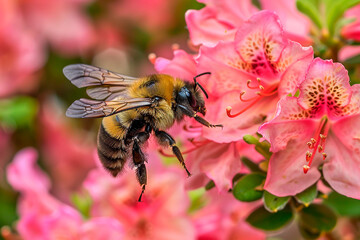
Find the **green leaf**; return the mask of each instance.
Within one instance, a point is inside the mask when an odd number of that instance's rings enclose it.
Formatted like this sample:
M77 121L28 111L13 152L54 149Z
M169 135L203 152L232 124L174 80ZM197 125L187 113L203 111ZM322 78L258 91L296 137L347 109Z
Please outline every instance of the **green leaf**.
M302 236L306 239L317 239L321 234L321 232L317 230L309 228L307 225L302 225L304 224L299 223L299 229Z
M204 197L205 190L204 188L200 188L198 189L192 190L188 192L189 197L191 202L190 206L188 210L189 213L192 213L200 209L205 206L206 202L206 200Z
M360 3L360 0L324 0L326 8L326 20L327 26L329 30L330 36L333 36L336 28L335 26L337 21L341 18L346 10Z
M84 218L88 219L90 216L90 211L92 203L92 200L90 194L86 193L87 194L80 194L76 193L71 196L71 201L74 205L77 208Z
M211 180L206 184L205 189L206 191L207 189L207 191L215 187L215 184L213 180Z
M262 185L265 179L265 175L258 173L252 173L242 177L236 184L233 189L233 193L234 197L240 201L242 201L249 202L257 200L261 198L263 194L263 191L260 191L256 189L258 187Z
M349 58L344 61L345 64L359 64L360 62L360 54L358 55L357 55L353 57Z
M246 157L242 157L241 160L244 165L250 170L253 172L263 172L256 163L255 163L248 158Z
M355 217L359 217L360 215L360 200L355 199L346 197L335 192L331 192L333 193L329 194L328 198L324 200L324 204L325 204L333 209L339 214L342 216Z
M254 227L257 228L268 231L275 230L279 229L287 224L291 221L293 217L293 213L290 207L288 206L286 207L282 210L275 213L271 213L266 210L263 206L261 206L253 212L247 217L246 221Z
M263 197L264 201L264 205L266 209L270 212L277 212L280 210L284 209L290 199L290 196L284 197L279 197L272 194L266 191L264 191L264 195Z
M295 198L299 203L303 204L307 207L308 206L314 201L317 196L317 187L315 183L314 185L313 185L302 192L296 195Z
M319 29L322 29L322 21L321 21L319 9L317 5L317 1L311 0L297 0L296 3L297 9L301 12L308 16L314 23Z
M29 127L33 122L35 118L37 111L37 103L35 99L29 97L23 96L15 97L10 99L0 100L0 124L5 125L5 127L8 127L16 129L18 128Z
M257 138L252 135L244 135L243 138L244 141L249 144L255 144L255 145L259 143L259 142L258 138Z
M334 228L336 224L337 218L335 214L332 210L332 209L324 205L318 204L313 204L308 207L303 208L300 212L299 214L300 218L299 219L299 223L307 229L312 232L317 232L317 231L321 232L325 231L326 232L330 231Z

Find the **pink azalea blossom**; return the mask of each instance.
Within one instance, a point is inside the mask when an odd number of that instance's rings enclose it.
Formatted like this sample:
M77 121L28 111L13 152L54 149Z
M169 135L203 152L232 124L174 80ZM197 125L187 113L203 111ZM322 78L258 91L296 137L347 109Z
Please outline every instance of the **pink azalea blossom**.
M244 221L245 219L259 203L246 203L237 201L232 195L227 192L220 194L214 190L210 190L203 196L206 197L207 203L205 207L194 213L192 218L197 232L197 239L202 240L238 240L247 239L262 240L266 238L265 233L254 228Z
M356 20L345 26L341 29L341 33L344 38L352 40L360 41L360 21L359 17L360 11L360 5L358 5L354 7L345 12L345 17Z
M0 97L5 97L12 94L28 92L34 89L37 84L36 73L42 66L44 62L44 50L41 45L42 41L32 32L27 29L25 24L21 20L19 14L16 10L15 5L13 1L0 1L0 66Z
M321 164L324 177L334 190L349 197L360 199L359 171L360 155L358 136L359 132L357 125L359 121L360 109L359 105L360 93L359 85L350 86L347 72L341 64L316 58L312 63L306 73L305 79L300 86L300 97L285 97L279 103L276 116L273 120L261 126L259 131L271 144L271 150L273 154L270 160L268 173L264 188L268 191L279 196L293 195L302 191L320 179L318 168Z
M49 179L36 164L37 152L31 148L27 148L18 153L12 163L8 166L7 171L8 181L14 189L20 192L20 196L18 206L19 219L16 226L18 232L23 239L42 239L46 240L51 239L93 239L97 240L104 239L120 239L123 233L123 226L115 219L103 217L93 218L84 222L80 213L70 206L63 203L49 194L50 183Z
M252 1L248 0L241 1L227 0L222 1L206 0L200 1L201 2L207 5L199 10L190 10L186 12L186 21L193 44L198 45L203 44L209 46L214 46L220 41L232 41L236 34L237 30L251 15L255 14L258 10L255 6L252 5ZM263 10L264 9L275 11L279 14L280 18L285 24L285 31L288 38L306 45L310 45L311 39L307 36L310 28L310 21L296 9L295 1L290 1L278 0L276 1L260 1Z
M312 40L309 35L310 34L311 22L308 17L303 14L297 10L296 4L296 0L274 0L270 1L264 0L260 0L261 5L262 9L270 10L276 12L279 16L280 19L284 26L285 33L290 40L298 42L305 46L308 46L312 44Z
M219 129L206 129L208 135L213 136L213 140L220 137L224 141L242 140L243 135L251 133L266 119L271 118L278 101L282 96L295 92L304 71L314 56L311 48L305 48L298 44L287 39L283 31L280 21L276 14L268 11L261 11L251 17L248 21L244 22L237 32L233 42L220 42L214 47L201 46L198 60L197 73L211 71L209 79L202 78L198 80L201 84L205 85L215 110L213 114L209 114L209 121L215 120L224 125L224 132ZM225 112L226 107L229 116L234 117L244 112L238 119L230 119ZM234 110L232 111L225 105L230 105ZM230 112L236 111L235 115Z
M230 124L225 111L221 113L218 109L225 109L229 101L228 94L221 98L217 98L208 91L209 82L204 80L203 85L205 89L209 94L209 99L206 100L207 113L205 117L210 122L223 124L229 122L229 125L225 124L223 129L211 130L201 125L192 119L189 119L183 122L183 127L179 129L178 134L183 136L182 141L184 148L184 154L190 152L186 157L186 164L192 175L187 181L186 185L188 189L194 189L206 185L210 180L214 181L218 189L222 191L228 191L231 187L233 176L238 173L246 171L242 166L240 160L240 156L250 156L252 160L257 161L261 160L261 156L254 149L254 147L244 143L236 130L226 127L236 124L236 120L232 119ZM158 72L167 74L191 81L196 74L196 62L194 57L182 50L176 50L174 53L174 58L170 60L163 58L157 58L155 62L155 67ZM258 128L254 126L253 131L255 132ZM189 139L195 139L190 142Z
M64 118L64 110L50 101L46 101L48 102L42 106L39 118L42 130L41 133L42 151L44 155L44 162L53 178L54 184L53 192L60 198L65 200L70 193L80 188L82 182L88 174L89 170L95 167L95 162L93 157L93 153L96 149L95 142L90 140L95 138L95 136L91 135L87 137L85 132L82 133L72 128L66 118Z
M85 3L89 2L89 0L55 0L51 1L43 0L21 0L17 2L17 11L21 12L23 20L32 31L36 34L38 39L42 40L44 39L50 42L51 45L62 54L70 55L83 53L91 47L95 43L96 37L94 30L85 14L81 13L81 9Z
M192 43L196 45L204 44L210 46L214 45L221 40L233 40L237 28L250 16L258 10L252 5L251 0L238 1L230 0L223 1L209 0L202 0L201 2L207 6L200 10L187 10L185 17L186 21Z
M84 183L84 185L93 200L93 205L91 213L92 217L105 216L115 218L121 222L126 232L123 239L157 239L161 240L174 239L194 239L194 230L189 218L185 214L188 207L189 203L184 187L184 183L186 176L183 169L177 169L165 168L160 165L156 152L148 152L147 156L149 160L147 168L148 183L141 202L137 201L141 190L134 173L133 169L126 169L119 178L113 178L104 170L100 168L92 171ZM155 143L150 143L153 149Z

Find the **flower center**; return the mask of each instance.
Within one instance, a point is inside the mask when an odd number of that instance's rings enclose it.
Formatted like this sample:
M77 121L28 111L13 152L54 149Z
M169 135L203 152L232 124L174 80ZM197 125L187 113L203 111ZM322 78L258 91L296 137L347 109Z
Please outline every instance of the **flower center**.
M324 152L325 148L325 144L327 136L330 126L330 124L328 124L328 120L327 116L324 116L321 120L318 128L315 133L315 136L312 138L310 140L307 144L309 149L306 153L306 157L307 165L304 165L303 168L304 173L306 174L310 168L311 165L316 154L316 152L318 152L323 155L322 156L324 161L328 155Z
M243 96L247 93L244 90L240 92L240 96L239 97L241 102L252 102L244 108L239 112L235 114L231 114L232 107L228 106L226 109L227 115L232 118L239 116L241 114L252 107L254 105L261 99L265 97L271 96L277 93L277 85L279 84L276 84L267 88L264 87L261 83L261 79L257 77L257 83L254 87L252 84L253 80L248 80L247 83L247 88L249 89L253 92L255 90L259 90L255 92L256 96L246 99Z

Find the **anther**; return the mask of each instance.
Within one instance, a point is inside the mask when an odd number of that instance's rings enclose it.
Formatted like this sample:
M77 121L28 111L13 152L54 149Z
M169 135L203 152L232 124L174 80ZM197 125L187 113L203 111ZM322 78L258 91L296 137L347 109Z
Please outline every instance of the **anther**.
M323 150L323 147L320 145L319 144L318 149L318 150L320 154Z
M148 60L153 64L155 64L156 58L156 54L154 53L150 53L148 56Z
M311 137L311 142L314 144L317 142L316 139L312 138Z
M311 142L307 142L308 147L311 149L313 148L313 143Z
M323 159L324 161L326 159L327 155L326 153L322 153Z
M307 151L306 154L306 161L309 162L312 155L313 154L309 151Z
M264 90L265 89L264 86L260 85L259 86L260 90Z
M304 173L306 174L310 168L308 165L304 165L303 168Z

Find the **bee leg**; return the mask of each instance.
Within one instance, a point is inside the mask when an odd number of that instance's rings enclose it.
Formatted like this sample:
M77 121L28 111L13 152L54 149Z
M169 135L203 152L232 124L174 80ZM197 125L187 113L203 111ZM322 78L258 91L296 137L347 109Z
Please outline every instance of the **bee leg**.
M134 136L133 141L133 149L132 153L133 157L133 162L135 166L136 176L139 183L142 187L142 191L139 197L138 201L141 202L141 199L143 194L145 190L145 187L147 183L147 175L145 163L147 161L144 154L141 149L141 145L145 142L147 141L150 136L151 128L147 125L144 132L139 132Z
M189 177L191 175L187 168L186 167L184 160L179 148L176 146L176 142L175 141L169 134L164 131L159 130L155 130L155 135L161 145L170 146L172 147L172 151L186 171Z
M138 201L141 202L141 199L143 194L145 190L145 187L147 183L147 175L145 163L146 159L145 156L140 147L139 142L138 140L134 140L132 152L133 160L133 162L135 166L135 170L137 179L142 188L142 191L139 197Z
M180 107L184 113L186 115L192 117L198 122L201 124L210 128L219 127L223 128L223 125L220 124L214 125L208 122L203 118L197 115L197 113L188 107L180 104L177 106Z

